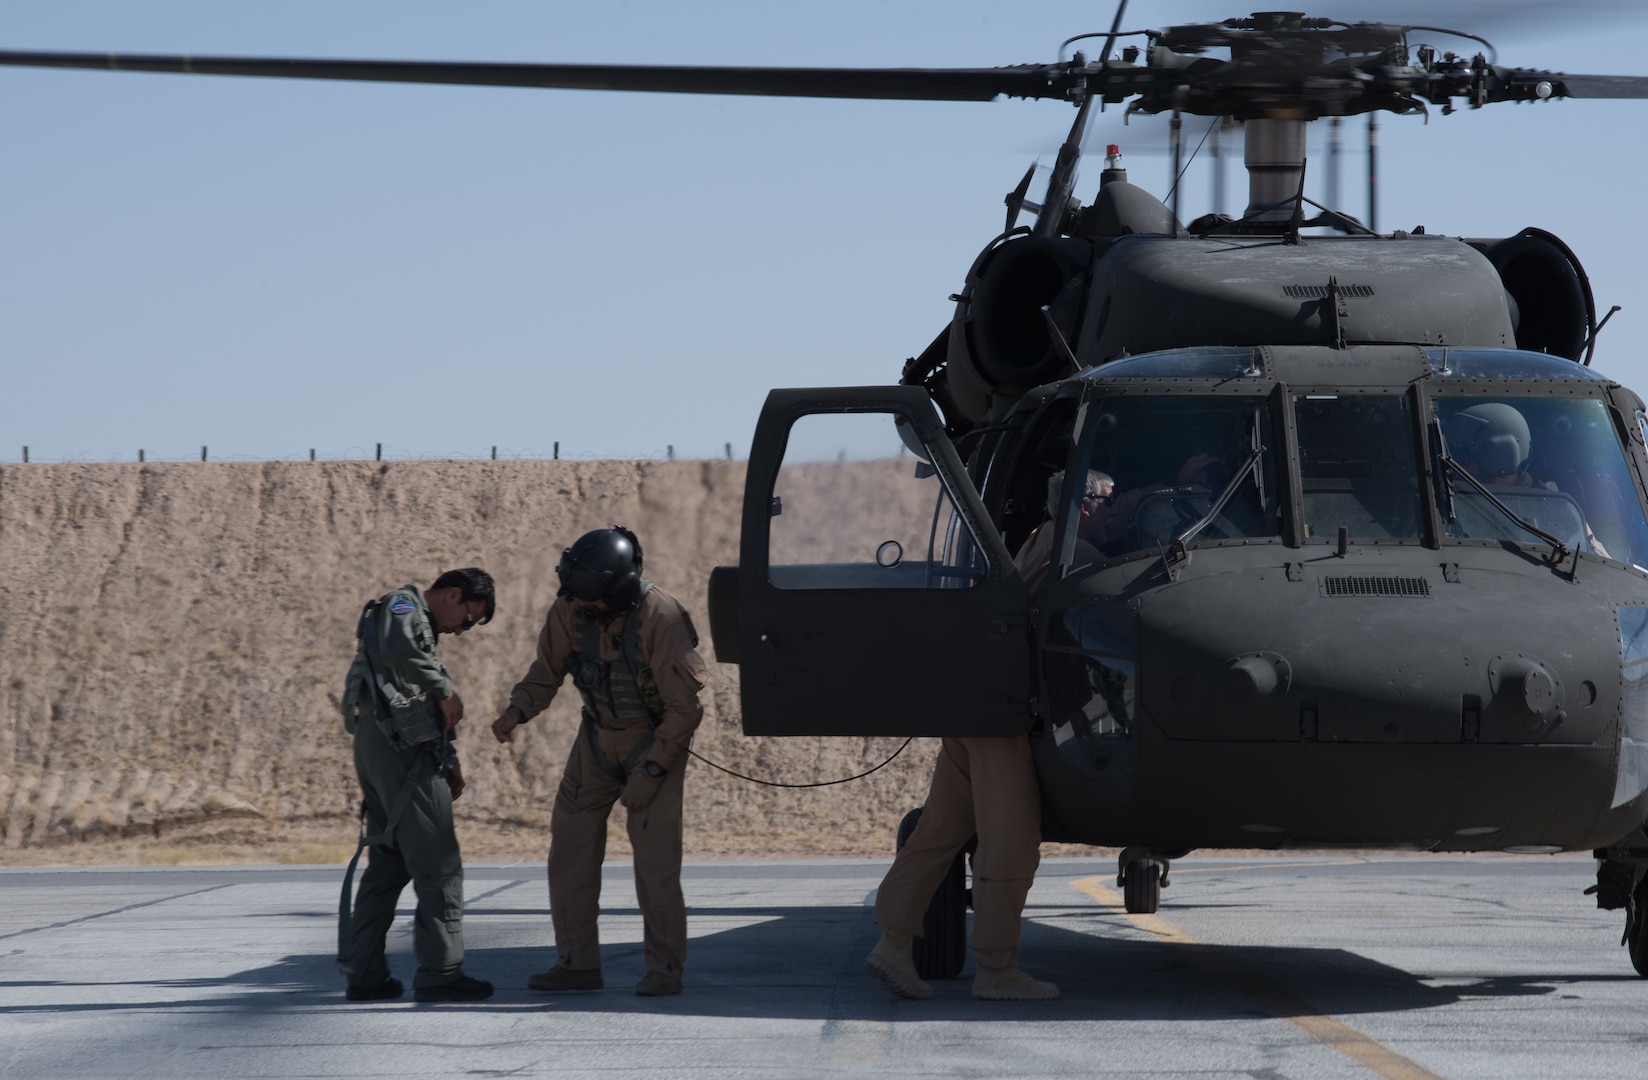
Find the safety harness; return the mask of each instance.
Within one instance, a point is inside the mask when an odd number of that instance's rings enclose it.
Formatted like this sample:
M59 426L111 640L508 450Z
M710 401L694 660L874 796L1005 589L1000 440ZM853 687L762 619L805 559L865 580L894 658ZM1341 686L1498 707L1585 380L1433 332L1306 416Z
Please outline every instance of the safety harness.
M361 825L357 848L347 867L340 895L337 961L346 975L351 973L353 880L359 860L366 847L391 844L395 827L419 785L427 781L436 769L446 767L455 757L445 730L439 703L426 693L408 700L381 676L381 646L375 621L383 602L376 599L365 604L357 630L361 670L357 679L354 668L346 690L344 710L351 729L364 685L375 687L373 718L391 747L398 750L421 747L431 752L419 755L392 803L382 833L368 834L365 800L361 806Z
M603 625L600 619L579 613L577 617L577 649L566 660L583 701L583 729L597 767L622 784L651 747L665 707L653 673L640 654L638 604L625 615L624 625L615 642L618 654L616 661L602 661L600 648ZM647 731L621 764L614 762L600 746L597 732L603 708L621 727L637 721L646 721ZM651 581L641 581L642 598L651 587Z
M444 734L444 717L439 702L425 690L408 697L384 677L381 652L382 645L377 625L383 605L382 598L367 602L357 625L359 660L351 669L342 706L347 725L352 733L356 712L369 684L376 688L374 717L390 745L396 749L405 749L437 741Z

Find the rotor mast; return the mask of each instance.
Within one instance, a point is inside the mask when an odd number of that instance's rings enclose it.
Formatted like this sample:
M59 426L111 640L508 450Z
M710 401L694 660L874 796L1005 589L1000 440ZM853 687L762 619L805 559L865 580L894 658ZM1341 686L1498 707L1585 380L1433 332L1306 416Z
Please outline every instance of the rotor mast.
M1293 119L1256 119L1247 121L1245 128L1244 163L1249 175L1249 202L1243 217L1250 222L1269 224L1276 223L1286 224L1293 219L1305 161L1306 121Z

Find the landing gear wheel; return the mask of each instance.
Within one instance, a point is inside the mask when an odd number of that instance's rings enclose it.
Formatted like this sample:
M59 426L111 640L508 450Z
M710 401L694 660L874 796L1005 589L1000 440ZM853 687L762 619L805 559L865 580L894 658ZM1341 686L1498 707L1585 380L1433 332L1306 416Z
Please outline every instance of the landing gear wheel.
M1134 914L1153 914L1159 909L1162 871L1161 865L1153 860L1141 859L1129 863L1123 870L1123 890L1125 911Z
M1632 905L1630 909L1631 919L1626 932L1628 950L1633 967L1640 976L1648 977L1648 876L1645 876L1635 887Z
M958 854L935 892L924 918L922 935L913 941L912 955L918 974L926 980L955 978L965 966L967 947L967 908L970 902L970 892L966 887L966 850ZM897 847L902 849L919 821L922 811L918 808L905 816L898 829Z

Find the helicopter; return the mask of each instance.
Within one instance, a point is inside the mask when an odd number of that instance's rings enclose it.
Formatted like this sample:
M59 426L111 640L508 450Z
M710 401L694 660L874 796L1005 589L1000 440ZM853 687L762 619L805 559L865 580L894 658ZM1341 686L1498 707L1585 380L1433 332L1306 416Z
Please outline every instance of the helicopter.
M967 69L806 69L453 63L0 52L0 65L305 78L784 96L983 101L1003 96L1062 101L1077 114L1039 198L1026 178L1007 195L1005 224L966 271L951 320L888 386L775 389L763 407L749 454L739 564L711 576L709 603L716 656L740 666L744 732L788 736L1029 736L1043 792L1045 839L1121 848L1117 874L1130 912L1155 911L1175 860L1191 849L1390 844L1434 851L1594 852L1599 906L1624 910L1630 961L1648 976L1648 568L1648 409L1634 392L1589 367L1603 324L1584 268L1562 239L1536 228L1485 239L1376 228L1304 196L1306 125L1336 117L1648 95L1648 77L1565 74L1499 65L1490 45L1468 33L1273 12L1135 33L1120 29L1125 2L1093 48L1050 63ZM1078 200L1075 174L1092 114L1109 104L1132 113L1227 118L1243 127L1247 209L1181 223L1168 202L1132 183L1114 152L1089 203ZM917 959L925 976L955 973L966 900L958 867L936 898ZM836 431L866 431L888 452L859 462L819 460ZM1013 556L1041 528L1053 537L1045 585L1033 592ZM1465 53L1410 41L1423 31L1467 41Z

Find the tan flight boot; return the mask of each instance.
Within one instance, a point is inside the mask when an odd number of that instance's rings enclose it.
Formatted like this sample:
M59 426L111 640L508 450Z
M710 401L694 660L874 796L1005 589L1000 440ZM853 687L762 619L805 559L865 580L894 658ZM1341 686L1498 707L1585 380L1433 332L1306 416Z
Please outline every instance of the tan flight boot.
M573 969L558 965L545 972L530 975L527 986L532 990L550 992L572 990L599 990L605 986L600 969Z
M1059 995L1059 988L1053 983L1036 979L1016 967L1004 968L989 968L980 966L976 973L972 989L973 996L978 999L996 1001L1036 1001L1057 999Z
M893 994L906 999L929 999L932 995L932 987L920 978L913 961L911 936L884 930L879 940L866 960L866 968L882 982Z

